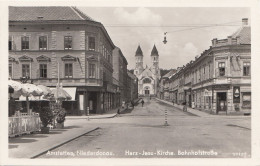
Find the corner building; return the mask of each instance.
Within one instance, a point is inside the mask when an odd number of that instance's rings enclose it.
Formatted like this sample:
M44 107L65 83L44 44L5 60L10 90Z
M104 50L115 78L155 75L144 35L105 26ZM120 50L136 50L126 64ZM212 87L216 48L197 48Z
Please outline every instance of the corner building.
M63 103L68 114L77 115L86 115L88 107L91 114L96 114L103 113L112 108L113 104L113 96L116 90L113 85L113 79L112 75L113 71L112 62L113 62L112 51L115 47L104 26L99 22L92 19L75 7L9 7L9 76L13 79L18 81L21 77L28 76L36 85L41 84L50 87L56 87L58 80L58 74L59 72L60 82L65 90L67 90L72 97L72 101L68 101Z
M181 67L179 67L177 71L170 79L169 91L173 93L170 96L169 100L179 104L186 102L187 105L193 108L209 112L215 114L223 113L228 114L240 114L251 113L251 28L248 24L248 19L242 19L242 25L236 32L224 39L212 39L212 45L209 49L204 51L200 56L196 56L195 60L190 61L189 63ZM163 88L167 90L167 87Z

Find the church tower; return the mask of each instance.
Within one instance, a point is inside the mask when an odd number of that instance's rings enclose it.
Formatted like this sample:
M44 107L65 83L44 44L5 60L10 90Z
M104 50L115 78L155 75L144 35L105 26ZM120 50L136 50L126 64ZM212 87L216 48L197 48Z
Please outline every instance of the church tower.
M151 52L151 60L152 64L151 68L152 72L157 76L158 79L160 76L159 61L159 55L156 47L155 44Z
M139 76L144 69L143 68L143 53L141 49L140 45L139 45L136 51L135 58L135 63L136 61L134 73L136 76Z

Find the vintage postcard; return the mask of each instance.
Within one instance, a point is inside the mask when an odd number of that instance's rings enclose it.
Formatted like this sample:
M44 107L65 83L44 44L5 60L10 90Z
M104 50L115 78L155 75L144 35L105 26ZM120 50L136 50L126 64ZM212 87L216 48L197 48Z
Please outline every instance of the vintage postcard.
M258 94L259 49L259 1L230 1L221 4L213 1L193 3L172 1L159 2L153 1L149 2L143 1L139 3L114 1L104 3L91 1L54 1L18 1L2 2L1 39L2 60L1 65L1 89L4 93L1 97L3 108L1 115L3 130L1 137L1 165L8 165L76 165L132 165L234 165L255 166L260 163L260 134Z

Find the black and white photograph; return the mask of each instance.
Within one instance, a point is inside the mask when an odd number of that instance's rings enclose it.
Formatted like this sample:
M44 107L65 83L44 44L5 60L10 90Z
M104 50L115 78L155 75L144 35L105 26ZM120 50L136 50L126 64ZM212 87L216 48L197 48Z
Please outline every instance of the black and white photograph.
M198 160L207 165L256 165L260 161L259 154L260 147L259 128L258 86L259 58L257 38L259 39L259 5L259 1L252 0L247 4L242 0L237 4L233 2L220 5L206 5L202 3L195 5L177 5L173 3L154 2L140 5L133 3L126 4L115 1L111 4L107 3L68 2L57 2L53 4L49 1L37 3L33 1L21 3L7 3L2 7L5 14L0 35L4 37L2 50L4 59L1 63L3 70L1 88L6 94L1 97L3 107L1 115L5 129L0 138L4 148L0 153L5 160L1 165L19 164L28 164L49 165L57 161L67 165L109 164L122 165L126 164L135 165L133 160L137 160L140 165L156 165L180 163L191 165Z

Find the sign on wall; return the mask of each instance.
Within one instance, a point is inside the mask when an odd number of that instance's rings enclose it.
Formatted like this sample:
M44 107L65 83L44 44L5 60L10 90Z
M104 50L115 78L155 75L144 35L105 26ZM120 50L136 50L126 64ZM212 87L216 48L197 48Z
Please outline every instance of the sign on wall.
M205 89L204 92L204 96L210 96L208 97L212 96L212 91Z
M234 86L233 89L233 103L240 103L240 87L236 86Z

